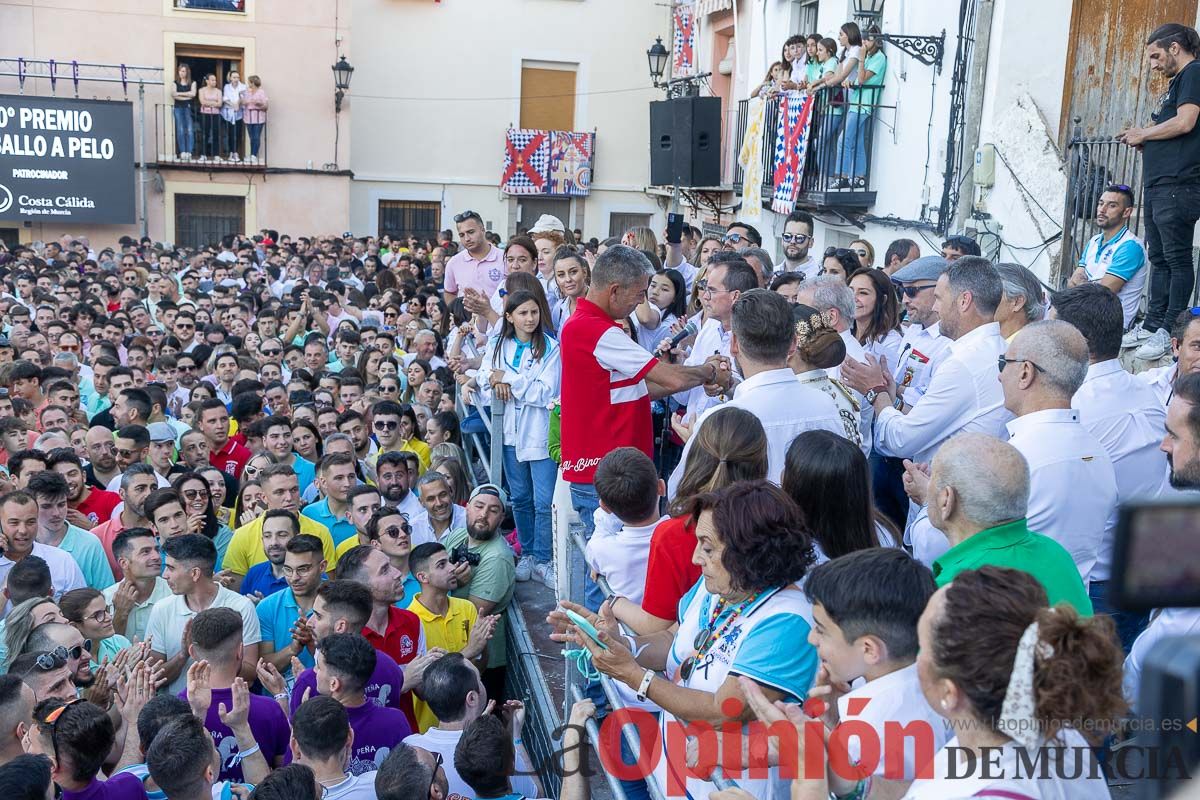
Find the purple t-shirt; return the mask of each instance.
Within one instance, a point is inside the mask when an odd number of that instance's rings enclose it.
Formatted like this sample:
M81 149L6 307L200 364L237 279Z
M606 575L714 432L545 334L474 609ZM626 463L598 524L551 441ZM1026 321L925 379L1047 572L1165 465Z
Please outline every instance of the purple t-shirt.
M130 773L119 773L103 781L94 778L87 787L80 791L63 791L61 800L147 800L147 794L141 780L137 776Z
M251 730L264 758L270 767L278 766L288 749L291 730L287 717L274 699L258 695L250 694L249 722ZM219 781L245 782L241 762L229 767L230 758L240 752L233 731L220 720L219 709L222 704L228 709L232 707L232 689L212 689L212 701L205 718L205 725L222 760ZM179 696L186 700L188 695L185 690Z
M348 773L357 775L379 769L392 749L412 732L407 718L403 712L396 709L381 707L369 701L355 708L346 708L349 722L354 733L353 748L348 766Z
M364 690L366 697L376 706L401 709L401 696L404 679L402 670L392 657L376 649L376 666L368 683ZM301 703L306 689L311 689L310 697L318 694L314 669L310 668L303 671L294 683L290 699L290 708L293 715Z

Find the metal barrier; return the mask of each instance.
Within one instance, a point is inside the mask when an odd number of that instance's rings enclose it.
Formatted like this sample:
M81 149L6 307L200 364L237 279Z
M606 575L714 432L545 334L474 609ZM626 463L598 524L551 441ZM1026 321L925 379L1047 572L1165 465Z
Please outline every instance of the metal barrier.
M476 406L468 407L461 390L456 393L455 405L460 421L466 419L470 413L470 408L475 408L487 432L487 438L477 432L463 434L465 456L470 460L472 456L486 469L490 482L500 486L503 475L503 435L504 403L493 397L489 414L485 414L483 408ZM473 474L469 464L464 466L469 474ZM499 430L499 435L494 434L494 429Z

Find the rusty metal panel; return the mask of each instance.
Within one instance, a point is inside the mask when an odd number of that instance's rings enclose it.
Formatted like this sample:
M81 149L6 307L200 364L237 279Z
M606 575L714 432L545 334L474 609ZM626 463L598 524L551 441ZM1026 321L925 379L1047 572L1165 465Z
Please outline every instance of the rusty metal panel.
M1074 0L1064 90L1063 114L1060 123L1060 144L1066 144L1074 129L1074 119L1080 117L1083 137L1110 136L1127 126L1147 124L1159 96L1166 88L1166 81L1160 75L1151 76L1145 56L1145 39L1159 25L1169 22L1195 25L1198 0Z

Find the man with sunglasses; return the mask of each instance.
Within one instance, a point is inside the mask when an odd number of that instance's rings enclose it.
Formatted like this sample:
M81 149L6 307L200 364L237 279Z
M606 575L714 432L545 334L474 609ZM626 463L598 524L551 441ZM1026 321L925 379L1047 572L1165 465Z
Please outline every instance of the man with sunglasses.
M16 657L9 665L9 674L17 676L32 690L35 700L59 699L64 701L75 700L78 696L78 691L71 679L71 674L66 664L66 654L47 652L29 652Z
M998 363L1006 408L1017 417L1007 424L1011 444L1024 456L1030 467L1030 492L1027 517L1030 528L1056 540L1070 552L1086 585L1098 561L1109 557L1100 553L1118 499L1116 477L1111 461L1101 442L1080 422L1079 411L1071 408L1072 399L1085 380L1089 361L1087 342L1077 328L1062 320L1047 320L1029 324L1018 333Z
M78 688L85 689L91 686L97 677L91 668L92 644L78 629L68 623L48 622L34 628L25 643L22 653L36 653L51 652L63 656L73 684Z
M443 299L448 306L467 289L474 289L486 298L490 297L504 279L505 271L503 252L488 241L482 218L477 212L469 210L454 216L458 235L463 248L447 262L444 276L445 290Z
M401 589L403 596L394 604L401 608L407 608L413 597L420 592L420 585L410 568L409 560L412 548L412 530L407 517L395 508L390 506L377 507L367 521L365 535L366 543L382 552L389 560L393 568L401 577Z
M34 710L35 728L29 737L30 752L52 757L52 780L61 790L61 800L146 800L147 795L140 778L130 773L119 773L101 781L97 777L115 742L115 730L112 720L97 706L81 700L62 701L56 699L40 701Z
M727 226L727 231L723 239L723 250L739 252L749 247L762 247L762 237L756 228L747 223L736 221Z
M806 279L814 277L819 273L821 265L819 260L810 252L814 242L814 221L810 213L800 210L794 210L786 219L783 232L780 236L784 258L778 272L799 272Z
M908 324L905 328L901 353L896 364L889 365L893 370L899 396L903 398L906 405L913 406L924 393L936 368L949 353L951 340L941 334L940 321L936 307L934 289L939 278L949 269L950 263L938 254L919 258L894 273L891 280L898 288Z

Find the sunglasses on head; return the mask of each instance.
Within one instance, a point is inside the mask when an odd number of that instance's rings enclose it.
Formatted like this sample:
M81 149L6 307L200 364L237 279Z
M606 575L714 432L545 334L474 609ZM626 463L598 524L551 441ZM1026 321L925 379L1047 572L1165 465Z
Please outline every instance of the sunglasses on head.
M833 247L828 247L824 253L824 257L842 257L846 255L855 254L855 251L847 248Z
M453 217L455 223L461 223L471 218L478 216L477 213L471 210L467 210L459 214L458 214Z

